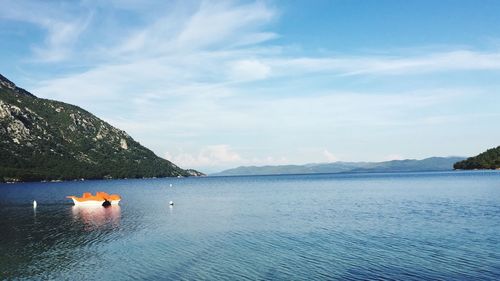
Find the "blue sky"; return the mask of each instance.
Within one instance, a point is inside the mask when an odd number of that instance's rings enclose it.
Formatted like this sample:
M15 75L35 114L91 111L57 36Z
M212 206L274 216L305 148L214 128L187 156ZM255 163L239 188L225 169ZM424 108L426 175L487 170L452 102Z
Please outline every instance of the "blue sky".
M84 108L123 130L159 155L181 166L212 172L241 165L264 165L343 161L377 161L435 156L470 156L500 144L500 129L500 1L353 1L147 1L12 1L0 1L0 73L40 97L64 101Z

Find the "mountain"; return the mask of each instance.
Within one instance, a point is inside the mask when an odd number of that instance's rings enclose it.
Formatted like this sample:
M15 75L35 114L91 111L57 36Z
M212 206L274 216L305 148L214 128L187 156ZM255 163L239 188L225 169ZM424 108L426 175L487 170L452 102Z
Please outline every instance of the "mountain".
M383 162L376 163L372 163L364 167L353 170L352 172L403 172L426 171L445 171L453 169L453 163L465 159L462 157L431 157L426 159L418 160L411 159L403 160L395 160Z
M409 159L407 160L396 160L381 162L340 162L317 164L295 165L263 166L243 166L213 174L211 176L225 176L248 175L263 175L286 174L309 174L326 173L363 172L405 172L428 171L443 171L452 170L455 162L466 159L462 157L433 157L420 160Z
M169 161L156 156L153 152L138 143L125 132L114 127L79 107L61 102L39 98L19 87L0 74L0 181L22 181L88 179L117 178L165 177L174 176L195 176L204 175L198 171L182 169Z
M500 146L490 149L478 155L456 163L454 164L454 168L457 169L469 170L474 169L500 169Z

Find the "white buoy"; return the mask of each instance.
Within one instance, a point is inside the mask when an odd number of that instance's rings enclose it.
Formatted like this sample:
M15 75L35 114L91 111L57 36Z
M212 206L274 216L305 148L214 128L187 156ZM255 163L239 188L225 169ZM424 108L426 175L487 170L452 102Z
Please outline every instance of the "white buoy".
M35 199L33 202L33 208L36 208L37 207L37 203Z
M173 206L174 204L173 200L172 202L171 200L169 203L170 206Z
M170 188L171 187L174 185L170 184Z

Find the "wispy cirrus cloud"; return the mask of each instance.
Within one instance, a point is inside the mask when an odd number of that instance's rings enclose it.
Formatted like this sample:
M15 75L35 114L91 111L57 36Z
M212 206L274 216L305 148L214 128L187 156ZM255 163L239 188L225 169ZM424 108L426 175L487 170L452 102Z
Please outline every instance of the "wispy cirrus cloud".
M32 84L30 89L37 95L80 105L125 130L144 144L182 166L215 169L222 166L244 164L274 164L289 161L298 163L343 160L380 160L394 151L381 145L378 154L370 154L368 139L374 144L383 139L390 143L393 131L408 135L401 140L410 146L414 138L410 137L410 130L425 132L430 128L444 127L466 121L468 117L477 116L469 110L478 96L495 98L477 85L463 87L445 79L428 88L428 73L437 76L453 73L500 72L500 50L480 50L466 47L428 48L419 52L361 52L318 54L303 52L289 52L288 46L275 41L281 36L272 26L282 15L278 8L266 2L208 1L149 2L144 4L133 1L118 2L80 1L81 11L64 5L58 6L51 2L2 2L7 8L0 12L0 18L31 23L44 30L43 42L33 49L33 58L48 65L67 67L69 72ZM423 143L436 141L439 132L436 128ZM493 102L486 102L476 107L485 107ZM351 151L349 156L340 151ZM21 15L22 8L29 12Z
M277 15L272 9L260 2L241 5L236 5L232 2L214 2L202 1L195 5L191 5L189 10L174 7L170 10L165 10L165 13L150 24L128 35L114 48L108 50L110 56L121 55L135 58L173 56L177 54L188 54L194 52L212 52L222 49L229 50L258 44L275 38L277 35L271 32L260 30ZM143 54L137 57L137 53Z
M276 73L292 74L315 73L328 73L348 76L353 75L410 75L440 72L459 71L496 70L500 70L500 51L492 52L480 52L468 50L452 50L420 55L405 55L393 56L387 55L341 56L313 58L309 57L293 58L273 58L263 62Z
M68 8L63 5L47 5L47 3L36 1L0 1L0 19L30 23L41 29L45 32L45 37L42 44L37 44L32 46L33 54L33 59L38 62L58 62L68 58L72 53L75 44L81 35L87 28L92 20L93 14L87 10L83 13L73 11L68 14Z

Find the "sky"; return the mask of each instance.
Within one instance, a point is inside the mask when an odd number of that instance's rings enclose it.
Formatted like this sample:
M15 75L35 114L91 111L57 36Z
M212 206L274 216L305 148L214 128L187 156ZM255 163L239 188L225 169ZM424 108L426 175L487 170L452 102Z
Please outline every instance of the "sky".
M342 161L381 161L399 159L420 159L432 156L473 156L500 143L500 1L490 0L428 0L230 1L144 1L121 0L41 1L0 1L0 73L37 96L78 105L126 132L161 157L167 158L183 168L193 168L209 173L243 165L303 164Z

